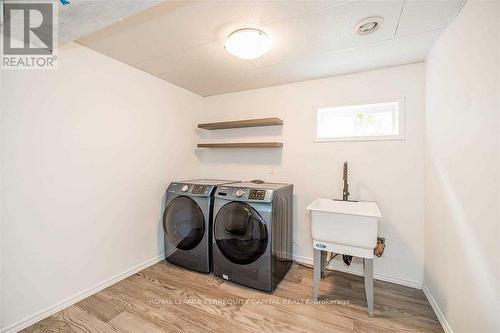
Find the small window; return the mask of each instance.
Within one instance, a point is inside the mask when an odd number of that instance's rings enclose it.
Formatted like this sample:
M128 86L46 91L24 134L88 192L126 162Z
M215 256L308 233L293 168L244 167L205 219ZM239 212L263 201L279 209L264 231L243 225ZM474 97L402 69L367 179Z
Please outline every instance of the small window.
M316 141L347 141L370 140L386 140L403 139L403 116L399 102L384 103L320 108L317 109L317 126Z

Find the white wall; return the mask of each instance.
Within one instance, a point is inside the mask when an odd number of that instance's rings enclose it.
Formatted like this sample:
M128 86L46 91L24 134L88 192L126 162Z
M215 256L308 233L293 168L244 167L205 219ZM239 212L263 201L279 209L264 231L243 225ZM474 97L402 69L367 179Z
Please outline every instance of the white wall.
M59 69L51 71L2 71L1 105L2 109L2 240L2 328L10 326L104 281L158 256L162 252L161 207L164 190L170 181L193 176L194 166L197 162L193 152L194 138L192 113L199 108L201 97L85 48L73 44L61 50Z
M350 164L350 190L352 198L377 201L383 214L378 233L386 238L387 248L383 257L375 260L375 271L378 277L420 287L423 279L423 183L424 63L418 63L361 73L205 98L205 109L198 117L200 122L277 116L284 120L284 127L253 128L217 131L198 131L199 141L275 140L284 142L284 149L252 149L196 150L201 165L200 172L203 176L242 179L258 179L287 182L295 184L294 239L297 243L294 247L294 253L299 259L312 260L312 246L309 217L305 207L317 197L341 197L342 181L342 162L347 159ZM385 141L314 143L315 129L315 106L330 106L398 100L406 96L406 141ZM360 261L354 260L351 270L361 270ZM337 261L336 265L341 268L345 265Z
M425 289L433 297L444 317L446 326L456 332L498 332L500 328L500 273L499 269L500 205L499 185L500 127L500 40L498 30L500 15L500 2L469 1L436 43L427 58L426 79L426 148L425 183Z

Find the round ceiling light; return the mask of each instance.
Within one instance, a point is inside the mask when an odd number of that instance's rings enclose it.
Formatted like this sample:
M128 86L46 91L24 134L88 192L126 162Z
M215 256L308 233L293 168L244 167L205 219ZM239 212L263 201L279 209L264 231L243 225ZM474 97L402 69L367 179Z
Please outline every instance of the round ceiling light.
M369 17L359 22L354 28L354 30L357 34L362 35L366 35L374 32L379 29L380 25L382 24L383 20L381 17Z
M260 30L251 28L245 28L233 32L227 37L224 45L226 50L231 54L242 59L249 60L258 58L270 50L272 43L271 38L264 32Z

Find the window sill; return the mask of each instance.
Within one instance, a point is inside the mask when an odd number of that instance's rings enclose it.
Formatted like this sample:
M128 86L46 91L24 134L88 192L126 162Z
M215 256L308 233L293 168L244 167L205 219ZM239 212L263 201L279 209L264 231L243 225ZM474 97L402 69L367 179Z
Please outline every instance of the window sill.
M375 136L353 137L345 137L323 138L316 138L313 143L317 143L340 142L347 142L370 141L404 141L405 139L406 138L402 135L399 135L395 136Z

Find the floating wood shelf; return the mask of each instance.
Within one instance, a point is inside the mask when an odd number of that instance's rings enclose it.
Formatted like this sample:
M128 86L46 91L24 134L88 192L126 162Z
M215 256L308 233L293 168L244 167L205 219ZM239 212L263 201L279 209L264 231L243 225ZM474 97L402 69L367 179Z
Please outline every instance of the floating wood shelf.
M231 121L210 123L198 124L198 128L202 129L211 130L238 128L251 127L270 126L283 125L283 121L278 118L274 117L272 118L265 118L245 120Z
M251 142L247 143L201 143L196 146L199 148L279 148L283 147L283 143L279 142Z

